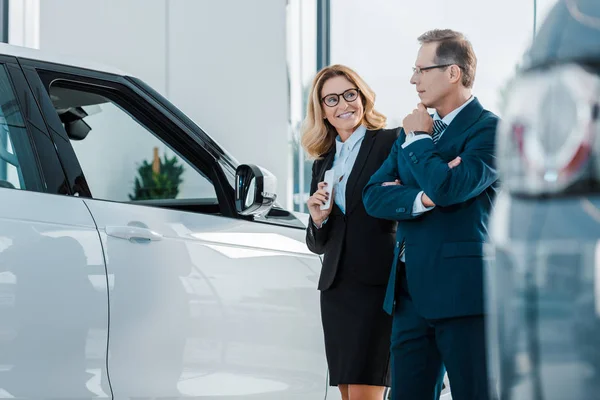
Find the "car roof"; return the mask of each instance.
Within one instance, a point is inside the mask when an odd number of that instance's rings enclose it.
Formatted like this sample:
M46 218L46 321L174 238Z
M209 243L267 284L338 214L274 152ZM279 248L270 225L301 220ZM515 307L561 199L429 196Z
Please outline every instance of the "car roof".
M0 42L0 55L10 56L19 58L51 63L80 68L121 76L127 76L136 79L133 75L113 67L90 61L75 56L63 55L36 49L6 44ZM215 157L222 159L228 164L234 173L238 164L237 160L227 152L200 128L202 139L209 144L216 154ZM194 125L196 124L174 106L172 106ZM138 80L138 84L146 85L143 82Z
M40 61L76 67L123 76L131 75L116 68L91 61L79 58L75 56L63 55L36 49L19 46L11 45L4 43L0 43L0 54L15 57Z
M588 60L597 62L600 58L600 2L596 0L579 0L575 1L561 1L554 6L541 26L539 31L524 59L523 66L527 69L558 63L584 61Z

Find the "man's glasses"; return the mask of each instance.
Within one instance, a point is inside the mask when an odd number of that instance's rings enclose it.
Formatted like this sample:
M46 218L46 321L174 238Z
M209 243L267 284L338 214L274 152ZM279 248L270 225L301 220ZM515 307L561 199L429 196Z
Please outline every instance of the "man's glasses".
M443 64L441 65L435 65L427 67L414 67L412 68L413 72L413 74L419 75L423 72L428 70L440 68L445 68L456 64Z
M337 106L339 102L340 96L344 98L345 101L349 103L355 101L358 97L359 89L353 88L347 90L340 94L334 94L336 93L329 94L323 97L322 100L325 105L329 107L333 107Z

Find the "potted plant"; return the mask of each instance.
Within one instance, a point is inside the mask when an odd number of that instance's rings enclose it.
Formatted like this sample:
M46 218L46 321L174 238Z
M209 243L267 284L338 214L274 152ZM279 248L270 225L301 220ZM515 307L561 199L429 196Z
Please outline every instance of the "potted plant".
M179 186L182 182L181 176L184 170L183 165L180 165L177 156L169 157L164 153L162 160L159 156L157 147L154 147L152 164L145 159L138 168L138 176L135 177L134 186L134 193L129 195L130 200L175 199L179 192Z

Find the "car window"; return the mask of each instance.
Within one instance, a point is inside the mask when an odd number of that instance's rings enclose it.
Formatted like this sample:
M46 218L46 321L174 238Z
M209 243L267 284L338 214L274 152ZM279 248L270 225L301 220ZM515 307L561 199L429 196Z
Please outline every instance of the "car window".
M27 187L25 176L31 171L36 169L36 164L24 120L20 111L19 106L8 75L4 66L0 66L0 188L21 189L34 189Z
M123 202L168 199L195 199L202 202L217 203L217 197L214 187L210 179L196 169L160 138L155 129L142 124L128 109L127 103L113 99L110 93L100 93L84 85L79 86L57 80L49 86L50 97L68 136L81 166L93 198Z

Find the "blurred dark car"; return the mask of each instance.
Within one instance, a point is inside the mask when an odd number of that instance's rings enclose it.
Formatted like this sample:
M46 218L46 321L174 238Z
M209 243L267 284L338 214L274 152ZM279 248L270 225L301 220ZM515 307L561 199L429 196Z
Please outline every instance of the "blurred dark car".
M489 317L489 343L491 372L499 378L497 385L502 399L531 400L600 399L600 47L600 0L560 0L544 22L509 89L498 134L498 164L502 185L491 222L492 256L487 271L487 289Z

